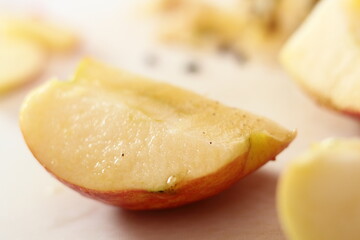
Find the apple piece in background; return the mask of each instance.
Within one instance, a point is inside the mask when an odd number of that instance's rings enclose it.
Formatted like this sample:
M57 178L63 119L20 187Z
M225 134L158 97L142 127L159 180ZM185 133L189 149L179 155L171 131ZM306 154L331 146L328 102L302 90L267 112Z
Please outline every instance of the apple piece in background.
M225 4L206 1L172 0L159 0L156 6L157 12L160 17L160 38L166 42L184 44L198 48L222 48L223 45L229 50L242 53L245 52L250 54L255 48L263 48L263 44L272 42L267 37L267 28L269 21L273 14L274 2L270 1L264 4L257 4L252 1L243 1L238 4L229 5Z
M243 28L243 23L237 12L230 9L217 7L203 1L173 0L163 0L156 4L157 13L161 16L168 20L166 21L161 21L160 38L166 42L172 42L189 44L190 46L203 47L212 47L221 44L231 44L238 38L239 30Z
M360 117L360 46L355 33L352 29L351 19L349 17L349 12L345 6L344 0L323 0L317 6L313 12L299 29L286 44L281 53L281 60L284 67L303 89L321 104L346 113Z
M284 230L289 239L296 240L325 240L360 239L360 191L359 187L360 181L360 139L331 139L315 145L303 155L293 161L283 174L279 182L277 200L279 216Z
M26 17L4 17L2 20L2 30L6 36L7 35L28 40L33 41L47 49L49 52L60 53L64 53L69 52L75 48L78 44L78 40L75 34L71 31L67 29L51 23L36 18Z
M36 78L46 66L46 58L49 53L67 53L75 48L77 43L77 39L73 33L67 30L45 22L31 18L23 18L12 16L2 15L0 18L0 92L3 93L32 80L35 80Z
M173 42L197 47L214 48L225 46L229 49L238 53L244 53L251 56L268 55L272 56L277 53L284 41L301 23L306 17L318 0L253 0L231 1L211 1L167 0L155 1L155 12L160 18L160 37L167 42Z
M207 198L220 192L266 163L288 146L295 136L295 132L289 131L266 119L235 108L231 108L188 91L168 84L154 81L106 66L93 60L87 59L82 62L73 80L68 82L53 81L46 84L31 94L24 103L20 115L20 124L25 141L35 157L46 169L61 181L82 194L109 204L137 210L170 208Z
M344 0L345 7L348 12L351 30L355 35L357 41L360 43L360 0Z
M18 86L26 83L35 79L40 74L44 67L46 58L46 54L42 48L36 44L25 40L13 38L4 37L0 36L0 94L5 92Z
M276 20L275 24L277 25L276 27L281 34L284 40L288 38L301 24L305 20L308 15L320 0L280 0L277 6L276 15Z

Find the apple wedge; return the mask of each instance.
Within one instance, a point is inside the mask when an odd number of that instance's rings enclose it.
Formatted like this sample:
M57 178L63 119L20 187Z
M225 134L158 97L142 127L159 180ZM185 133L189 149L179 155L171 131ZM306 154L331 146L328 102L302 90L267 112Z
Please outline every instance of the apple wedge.
M117 70L87 58L81 63L72 81L67 82L51 81L32 93L23 104L20 116L20 123L23 135L28 146L37 160L53 175L72 188L89 197L111 204L130 209L156 209L174 207L206 198L220 192L241 178L252 172L280 153L295 138L295 132L288 131L270 121L243 111L228 107L185 90L164 83L156 82L122 71Z
M328 140L313 146L308 152L292 162L281 178L278 188L278 211L284 229L289 239L294 240L355 240L360 239L360 191L359 187L360 179L360 140L356 139L346 140L337 139L339 140Z
M17 86L21 85L30 81L34 79L42 70L45 63L46 55L41 47L31 42L19 39L1 37L0 35L0 94Z
M7 35L35 42L51 52L57 53L68 52L74 49L77 44L77 39L74 33L69 30L53 24L33 18L6 17L1 18L1 28L3 33Z
M348 8L347 0L323 0L317 6L299 30L295 33L282 50L281 55L281 60L285 68L304 89L320 103L327 106L345 113L360 117L360 47L357 35L353 27L353 19Z

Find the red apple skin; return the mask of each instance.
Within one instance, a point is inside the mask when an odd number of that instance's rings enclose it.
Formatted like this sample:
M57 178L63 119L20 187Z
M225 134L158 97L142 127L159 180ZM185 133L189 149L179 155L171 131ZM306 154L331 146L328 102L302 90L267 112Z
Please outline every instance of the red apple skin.
M50 174L69 187L85 196L102 202L108 204L131 210L150 210L171 208L180 206L207 198L217 194L226 189L236 182L259 168L269 161L272 160L289 145L296 136L296 131L288 132L286 136L281 140L272 137L272 136L262 133L252 133L249 137L249 147L247 151L217 171L211 174L179 183L170 189L164 189L164 191L150 191L142 189L130 189L110 191L104 191L86 188L85 186L80 186L63 179L45 165L46 161L42 161L42 157L37 152L29 143L27 133L26 135L20 120L20 127L22 131L24 139L33 155L38 161Z
M237 181L251 172L243 173L244 165L244 159L247 154L245 154L221 169L217 172L210 175L195 179L189 181L177 186L173 189L162 192L154 192L143 190L128 190L109 192L105 192L89 189L75 185L60 179L58 179L71 188L85 196L92 198L111 205L119 206L126 209L135 210L147 210L171 208L180 206L189 203L204 199L217 194L229 187Z
M289 140L279 145L269 151L264 161L256 165L246 165L246 161L249 156L255 154L251 149L214 173L206 176L188 181L178 185L173 189L162 192L154 192L136 189L131 190L109 191L102 191L91 189L76 185L58 177L43 165L46 170L56 178L63 183L74 190L85 196L102 202L108 204L131 210L151 210L171 208L180 206L207 198L217 194L226 189L236 182L259 168L270 160L275 160L276 155L288 146L295 136L294 134ZM34 156L36 156L33 151Z
M152 192L144 190L128 190L109 192L105 192L89 189L75 185L57 177L60 181L81 194L87 197L112 205L119 206L126 209L133 210L150 210L171 208L176 207L204 199L217 194L226 189L239 180L252 172L244 172L244 160L248 154L244 154L215 173L200 178L194 179L180 185L178 185L173 189L162 192ZM266 163L265 161L262 165Z
M358 112L357 112L353 110L344 110L343 113L358 120L360 120L360 111Z
M172 208L180 206L207 198L217 194L226 189L238 181L259 168L269 161L274 160L277 155L289 145L296 135L296 131L292 133L294 134L285 141L281 143L273 139L278 145L265 153L267 153L262 162L256 164L252 163L247 164L248 157L256 155L256 152L250 147L249 151L240 156L214 173L209 175L194 179L178 184L174 188L163 191L154 192L138 189L134 189L114 191L102 191L88 188L71 183L61 178L44 166L37 156L36 152L30 148L30 150L38 161L47 171L61 182L84 196L94 199L107 204L130 210L152 210ZM267 141L265 145L270 144Z
M351 109L343 109L339 107L334 106L334 105L329 99L321 98L323 97L318 97L316 92L311 90L299 81L298 80L298 84L305 94L309 97L317 104L320 106L333 111L339 114L339 113L353 118L357 120L360 120L360 110L358 111Z

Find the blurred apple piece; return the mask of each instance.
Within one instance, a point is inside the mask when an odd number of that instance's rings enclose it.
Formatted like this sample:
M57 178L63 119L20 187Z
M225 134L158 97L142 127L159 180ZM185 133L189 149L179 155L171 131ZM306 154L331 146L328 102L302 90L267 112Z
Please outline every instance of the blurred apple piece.
M351 31L354 32L357 41L360 42L360 1L358 0L344 0L346 10L347 10L350 19L350 23Z
M289 239L296 240L355 240L360 239L360 230L359 226L360 220L360 140L356 139L347 140L343 139L334 139L325 141L315 145L302 156L290 163L290 166L286 169L281 178L279 183L277 201L279 214L282 224L284 230Z
M67 29L40 19L35 18L31 17L6 17L1 20L3 21L2 26L3 24L2 30L4 34L15 37L33 41L42 46L51 52L58 53L68 52L72 50L76 47L78 41L76 35L71 31Z
M322 0L308 19L287 43L281 53L281 60L285 68L289 73L305 91L321 104L348 114L360 117L360 48L358 36L353 27L355 18L353 18L345 4L347 0Z
M20 116L20 123L23 135L28 146L38 161L51 173L61 181L82 194L106 203L130 209L158 209L178 206L203 199L218 193L257 169L277 155L288 146L295 136L295 132L289 131L266 119L235 108L228 107L183 89L164 83L157 82L115 69L89 59L82 62L73 80L68 82L53 81L47 83L31 94L24 103Z
M164 18L160 22L160 34L163 40L191 45L198 47L209 47L227 46L236 52L245 52L251 55L255 53L268 53L272 54L277 51L286 38L295 30L306 17L318 0L252 0L232 1L232 4L227 4L222 1L208 1L200 0L196 1L184 0L159 0L155 7L157 14Z
M4 37L0 36L0 93L4 92L11 89L35 79L41 72L45 64L46 54L42 48L36 44L25 40L14 38Z
M225 46L231 50L237 52L251 49L255 46L261 45L266 37L265 28L267 21L270 17L270 10L273 6L270 4L263 4L260 11L260 7L255 9L249 1L242 1L240 5L236 4L230 8L228 5L217 4L206 1L172 0L161 0L157 7L159 15L165 19L160 22L160 33L161 39L167 42L173 42L201 48L215 48Z
M5 92L32 80L35 80L38 75L46 68L46 57L51 53L67 53L75 48L77 43L77 39L74 34L70 31L37 19L5 15L0 16L0 92Z

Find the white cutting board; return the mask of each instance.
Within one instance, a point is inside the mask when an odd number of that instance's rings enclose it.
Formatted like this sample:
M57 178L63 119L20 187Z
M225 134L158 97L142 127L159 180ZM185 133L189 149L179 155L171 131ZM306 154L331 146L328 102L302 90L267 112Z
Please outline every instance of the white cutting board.
M302 152L312 143L325 138L337 136L344 137L360 135L360 127L357 121L319 107L300 91L294 83L278 68L249 62L242 66L230 56L213 53L193 53L179 49L169 49L154 43L151 39L151 28L134 8L140 1L88 1L82 0L72 1L0 0L0 9L31 11L70 26L82 37L83 42L81 50L69 58L63 57L52 61L43 76L36 82L0 98L0 165L2 170L0 176L0 239L34 239L38 240L77 239L97 240L134 239L168 240L173 239L206 239L275 240L284 239L276 213L275 192L278 177L285 164ZM84 55L93 56L119 67L154 78L188 88L229 105L245 109L272 119L289 128L298 128L298 136L291 146L278 157L277 161L269 163L259 171L236 184L228 190L210 199L177 209L160 211L136 212L126 211L85 198L59 183L38 164L25 145L18 126L18 111L21 103L29 90L54 76L65 79L71 76L77 62ZM200 70L197 74L187 74L184 67L191 59L199 62ZM156 55L158 59L156 66L150 67L143 62L148 54Z

